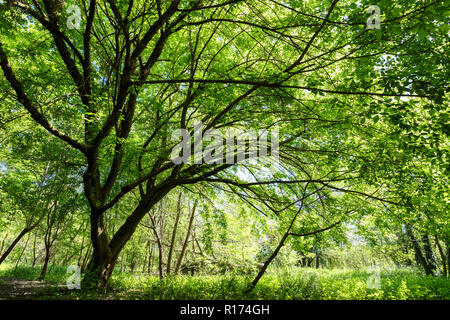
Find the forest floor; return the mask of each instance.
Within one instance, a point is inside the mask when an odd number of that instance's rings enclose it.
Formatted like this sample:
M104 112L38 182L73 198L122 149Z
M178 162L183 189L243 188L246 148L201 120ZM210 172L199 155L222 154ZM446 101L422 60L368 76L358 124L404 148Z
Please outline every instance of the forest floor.
M53 284L43 281L23 279L6 278L2 278L0 282L0 300L6 300L41 299L46 296L52 297L56 292L62 292L67 291L66 286Z
M181 300L208 300L212 299L231 300L241 299L288 300L450 300L450 280L444 277L425 276L420 271L412 269L387 269L378 271L359 269L328 269L294 268L283 270L274 270L266 274L250 294L246 290L253 277L233 274L221 275L169 276L163 279L146 274L114 273L110 281L110 288L102 293L68 289L66 283L68 276L64 267L56 266L50 267L45 281L38 281L40 271L39 267L20 266L16 267L1 265L0 270L0 300L77 300L94 299L109 300L113 299L166 300L176 299Z
M115 299L123 299L124 297L116 293L116 290L109 290L107 293L100 295L96 293L87 293L80 294L80 292L68 289L66 284L56 284L45 281L25 279L5 278L0 278L0 300L70 300L89 299L100 299L104 300Z

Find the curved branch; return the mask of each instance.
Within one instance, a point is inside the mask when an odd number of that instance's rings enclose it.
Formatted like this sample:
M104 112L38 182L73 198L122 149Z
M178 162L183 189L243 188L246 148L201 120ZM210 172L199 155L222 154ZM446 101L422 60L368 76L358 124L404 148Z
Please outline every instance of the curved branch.
M3 48L2 43L0 43L0 65L7 80L15 91L17 95L18 100L25 108L30 114L32 118L49 132L58 138L66 142L73 147L86 154L87 150L85 145L70 137L53 126L49 122L39 111L28 97L24 90L22 85L15 75L8 60L7 56Z

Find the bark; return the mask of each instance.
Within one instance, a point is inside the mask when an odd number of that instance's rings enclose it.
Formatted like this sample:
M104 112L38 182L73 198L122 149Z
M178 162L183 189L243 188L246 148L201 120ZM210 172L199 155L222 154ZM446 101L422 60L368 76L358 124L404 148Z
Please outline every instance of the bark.
M92 256L92 260L88 268L88 272L83 279L82 285L93 286L97 288L105 288L111 275L118 257L120 253L135 231L141 221L144 217L172 188L165 188L158 191L147 190L147 194L152 196L145 196L125 222L114 235L109 244L104 228L102 215L91 214L91 236L93 251Z
M447 272L447 266L445 253L444 253L438 237L439 236L435 236L435 241L437 248L438 246L438 251L440 255L442 262L443 274L445 277L448 273Z
M33 268L35 266L37 261L36 249L37 237L37 236L36 233L34 238L33 245L33 260L32 264Z
M432 271L433 275L436 269L436 264L433 254L430 241L428 235L424 235L422 238L424 252L425 254L426 263L428 264L428 268Z
M450 244L447 243L447 268L448 266L447 273L448 271L447 276L448 278L450 275Z
M162 240L157 230L156 223L156 222L153 216L149 213L150 219L152 224L151 228L153 231L155 236L158 249L158 267L159 277L162 279L164 276L163 263L163 247Z
M164 277L163 262L163 254L161 241L156 240L158 241L158 267L159 277L162 279Z
M251 286L248 291L250 291L254 288L264 274L267 268L275 257L277 256L280 249L284 246L285 242L289 235L290 227L288 231L288 232L285 233L280 242L276 248L272 253L269 258L265 261L262 267L253 281L252 280Z
M148 240L148 252L147 269L147 273L149 273L150 274L152 269L153 251L153 246L151 240Z
M106 288L109 279L113 271L119 255L128 241L134 233L137 227L143 218L151 209L158 202L172 189L170 188L165 188L158 191L147 190L147 194L151 194L143 198L133 212L117 231L109 242L104 228L103 213L91 208L91 228L92 256L86 272L81 283L82 288L87 289L102 289Z
M14 248L18 243L27 233L31 231L27 226L26 228L24 228L14 240L8 248L2 255L0 258L0 264L5 260Z
M189 240L192 228L194 218L197 204L197 201L195 201L189 220L188 228L187 231L185 239L176 265L175 274L179 274L180 268L182 264Z
M83 289L96 289L105 288L110 277L116 260L114 260L112 252L108 244L108 240L104 228L103 215L93 212L90 219L91 225L91 239L93 251L92 252L92 257L82 281L81 285Z
M415 252L415 256L417 263L418 264L422 266L424 270L427 275L431 275L434 273L433 272L430 268L425 258L419 245L418 241L415 237L412 231L409 227L406 227L406 230L411 241L413 248Z
M50 259L50 252L53 242L52 240L51 242L51 228L46 235L45 240L45 253L44 262L40 275L39 279L42 280L45 278L49 261Z
M50 257L50 248L52 243L51 239L53 223L52 218L52 209L47 215L47 220L46 218L47 226L44 238L45 255L44 260L43 266L41 271L39 279L42 280L45 278ZM56 205L52 207L55 209Z
M40 274L39 279L42 280L45 278L49 261L50 257L50 249L49 246L46 250L44 261L43 267Z
M182 192L180 192L178 198L177 213L174 226L172 233L171 243L170 244L166 269L166 274L170 274L171 270L171 262L175 244L177 230L179 221L181 214L181 200Z

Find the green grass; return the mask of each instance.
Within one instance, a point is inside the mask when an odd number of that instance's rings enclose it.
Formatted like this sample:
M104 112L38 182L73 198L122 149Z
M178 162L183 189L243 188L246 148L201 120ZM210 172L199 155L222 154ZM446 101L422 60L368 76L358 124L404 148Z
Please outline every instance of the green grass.
M122 299L162 299L166 300L177 299L199 300L208 299L294 299L303 300L307 299L372 300L403 300L450 299L450 282L447 278L426 276L416 270L410 269L384 269L379 272L379 288L368 286L368 279L374 275L374 270L336 269L289 268L289 269L273 271L265 275L251 293L246 292L247 285L253 278L231 274L222 276L217 275L183 276L168 277L162 280L154 276L133 275L126 273L114 273L110 283L111 288L107 293L99 296L78 291L71 292L68 297L79 299L111 298ZM10 265L0 266L0 277L15 278L34 280L39 276L39 268L26 267L20 266L15 270ZM64 284L68 276L64 267L54 266L49 270L47 282Z
M17 266L17 269L12 265L6 263L1 265L0 266L0 278L11 278L29 280L35 280L39 277L41 270L42 266L37 265L33 267L31 266ZM65 283L68 276L66 267L55 265L49 265L47 271L45 281L54 284L58 284Z
M36 280L41 273L42 266L34 266L36 267L28 266L17 266L17 268L11 265L7 264L2 264L0 267L0 278L10 278L28 280ZM66 268L61 266L55 265L50 265L47 270L47 274L45 278L46 282L54 284L58 284L65 283L68 276Z

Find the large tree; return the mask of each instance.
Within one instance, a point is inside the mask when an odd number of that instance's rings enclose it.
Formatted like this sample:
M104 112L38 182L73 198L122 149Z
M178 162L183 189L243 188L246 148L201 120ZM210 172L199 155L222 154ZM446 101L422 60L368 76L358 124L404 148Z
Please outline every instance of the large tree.
M380 25L367 25L369 1L277 1L273 0L253 1L232 0L112 1L2 0L0 51L0 64L3 74L0 84L2 92L13 109L24 108L37 124L78 152L71 160L83 169L84 193L90 207L90 221L93 256L85 282L105 286L121 251L147 213L172 190L180 186L201 183L218 187L238 195L261 213L278 215L299 210L299 189L330 199L344 193L365 199L373 199L395 204L397 199L389 199L388 186L381 184L369 185L362 183L366 171L373 163L390 162L390 156L377 157L369 151L379 142L373 137L386 128L379 122L381 111L401 100L419 108L443 103L447 70L443 60L447 31L444 1L380 1ZM238 164L174 163L169 156L176 142L169 138L177 128L192 130L193 124L201 120L207 129L225 130L229 128L278 130L280 138L280 161L267 170L268 160L262 159ZM125 198L135 205L114 234L105 234L104 217Z

